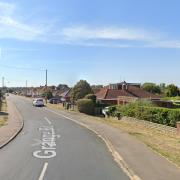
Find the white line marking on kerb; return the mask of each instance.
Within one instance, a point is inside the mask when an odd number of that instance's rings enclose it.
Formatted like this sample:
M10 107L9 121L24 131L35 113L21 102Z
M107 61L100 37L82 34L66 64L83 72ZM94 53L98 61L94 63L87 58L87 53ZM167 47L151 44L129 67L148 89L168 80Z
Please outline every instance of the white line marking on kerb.
M43 118L48 122L48 124L52 125L50 124L52 124L50 120L46 117Z
M48 164L49 163L45 162L41 173L38 180L43 180L44 177L47 169Z

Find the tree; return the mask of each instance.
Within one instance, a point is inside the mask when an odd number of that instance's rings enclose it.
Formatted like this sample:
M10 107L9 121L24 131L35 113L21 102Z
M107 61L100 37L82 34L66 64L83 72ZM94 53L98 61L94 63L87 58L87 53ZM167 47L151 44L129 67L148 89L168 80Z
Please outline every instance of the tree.
M171 84L167 86L166 91L166 96L171 97L179 96L180 95L180 91L179 91L178 87L173 84Z
M48 98L46 99L51 99L53 96L51 91L49 89L48 91L43 93L42 96Z
M149 92L156 94L160 94L161 93L161 89L160 86L159 86L154 83L144 83L142 87L143 89Z
M58 90L63 90L66 89L64 90L69 89L68 85L64 84L59 84L57 87Z
M71 98L72 100L76 100L84 98L87 94L92 94L93 92L88 82L84 80L80 80L73 88L71 94Z
M2 100L2 95L3 97L2 92L2 91L0 89L0 103Z
M159 86L161 90L161 93L165 93L166 88L166 84L165 83L161 83Z
M92 85L91 88L94 89L99 89L103 88L103 85Z

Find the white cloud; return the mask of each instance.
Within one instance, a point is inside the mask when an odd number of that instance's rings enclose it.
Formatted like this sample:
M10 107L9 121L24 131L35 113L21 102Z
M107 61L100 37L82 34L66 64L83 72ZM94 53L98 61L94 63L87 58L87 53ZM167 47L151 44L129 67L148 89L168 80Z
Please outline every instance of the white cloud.
M153 32L145 29L129 27L108 26L100 27L96 27L85 25L74 26L68 27L63 27L58 32L59 26L54 21L50 21L46 23L42 22L34 24L27 22L23 21L23 19L19 20L17 17L17 8L16 4L8 3L4 3L0 2L0 39L14 39L27 41L42 42L60 44L78 45L83 46L87 46L119 48L180 48L180 40L167 39L161 35L162 33Z
M65 28L62 30L62 34L69 40L75 40L79 39L80 40L97 39L101 39L118 40L148 40L152 39L152 34L143 30L130 28L124 28L110 27L98 28L82 26L77 26L79 27L71 27Z
M14 12L15 6L15 5L10 3L0 2L0 15L10 15Z
M96 28L98 27L78 26L74 26L72 27L68 27L61 30L62 35L69 43L70 44L77 44L87 46L111 47L114 48L180 48L180 40L175 40L167 39L161 35L162 33L153 32L142 29L132 28L110 27L102 27ZM96 42L93 41L96 40Z
M0 39L10 39L29 40L34 40L38 39L38 37L43 35L44 33L44 29L36 26L30 25L32 24L27 24L23 22L21 22L15 18L16 16L16 6L15 4L5 3L0 2Z

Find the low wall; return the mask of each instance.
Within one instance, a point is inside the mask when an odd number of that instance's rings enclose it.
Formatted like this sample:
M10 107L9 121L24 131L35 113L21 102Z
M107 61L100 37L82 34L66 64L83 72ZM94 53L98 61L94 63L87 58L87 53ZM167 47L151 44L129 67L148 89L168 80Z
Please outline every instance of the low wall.
M145 126L145 127L155 129L164 133L176 135L178 132L180 136L180 121L178 124L179 129L177 128L172 127L160 124L147 121L143 120L135 119L137 118L126 117L122 117L122 119L120 120L127 121L128 121L132 123L139 123Z

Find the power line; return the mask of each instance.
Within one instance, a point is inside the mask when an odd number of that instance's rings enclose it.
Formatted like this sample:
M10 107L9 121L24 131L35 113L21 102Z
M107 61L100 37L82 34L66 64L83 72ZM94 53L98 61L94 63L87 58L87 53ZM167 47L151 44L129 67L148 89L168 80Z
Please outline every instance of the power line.
M28 68L24 67L10 66L8 65L0 64L0 67L2 67L10 69L23 70L36 71L47 71L45 69L31 68L30 68L26 67Z

